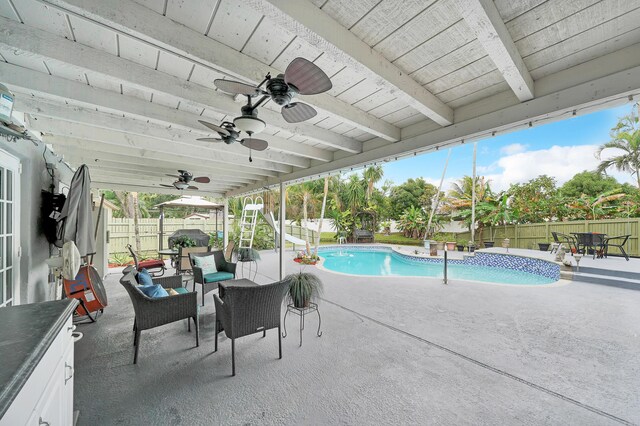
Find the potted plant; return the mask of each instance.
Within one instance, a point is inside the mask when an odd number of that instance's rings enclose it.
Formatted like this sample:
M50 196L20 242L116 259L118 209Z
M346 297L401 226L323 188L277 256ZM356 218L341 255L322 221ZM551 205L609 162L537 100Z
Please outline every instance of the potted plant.
M459 252L463 252L466 244L467 243L466 240L462 239L457 239L457 249Z
M181 235L174 240L173 246L172 248L177 251L179 247L195 247L197 243L193 239L186 235Z
M494 241L484 241L484 247L486 248L490 248L494 247Z
M256 261L261 259L259 253L256 249L243 247L245 248L236 248L235 253L236 251L237 262L247 262Z
M447 234L447 240L446 245L447 251L453 251L456 249L456 245L455 236L454 234Z
M550 246L550 243L546 242L542 243L538 243L539 249L541 251L548 251Z
M286 295L287 300L297 308L304 308L309 307L309 303L317 298L322 294L323 286L322 282L319 277L314 274L300 271L300 272L292 274L286 276L285 279L289 284L289 289Z
M294 260L295 262L307 265L314 265L318 262L319 258L319 257L316 253L308 254L304 251L298 251Z
M469 241L468 244L468 251L470 252L474 252L475 250L475 243L473 241Z

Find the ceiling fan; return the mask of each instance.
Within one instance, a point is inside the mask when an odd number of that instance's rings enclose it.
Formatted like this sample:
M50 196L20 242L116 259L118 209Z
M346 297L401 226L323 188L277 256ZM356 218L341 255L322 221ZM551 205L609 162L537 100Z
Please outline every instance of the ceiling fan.
M252 138L253 131L247 131L249 138L240 139L240 129L237 129L233 123L227 121L222 122L220 126L201 120L198 120L200 123L219 134L220 138L198 138L199 141L214 142L223 142L229 145L237 142L251 150L264 151L268 146L268 142L264 140ZM251 154L248 160L252 161Z
M178 170L179 175L173 175L167 174L167 176L173 177L177 179L172 185L160 184L160 186L182 190L197 190L200 188L190 185L190 182L206 183L210 183L210 178L205 176L196 177L194 178L192 173L185 170Z
M244 127L248 125L258 125L251 120L257 120L263 124L260 130L264 129L264 123L253 114L258 107L269 99L281 106L281 114L288 123L298 123L309 119L317 115L317 111L312 107L302 102L294 102L293 99L297 94L308 95L320 94L332 88L331 80L318 66L303 58L298 57L291 62L286 69L284 74L279 74L274 78L268 73L262 82L256 86L236 81L220 79L213 80L215 85L221 91L235 95L239 94L248 96L249 102L242 110L242 117L234 118L234 123L241 131L247 131ZM263 96L252 106L251 99L255 96ZM256 133L255 129L247 129Z

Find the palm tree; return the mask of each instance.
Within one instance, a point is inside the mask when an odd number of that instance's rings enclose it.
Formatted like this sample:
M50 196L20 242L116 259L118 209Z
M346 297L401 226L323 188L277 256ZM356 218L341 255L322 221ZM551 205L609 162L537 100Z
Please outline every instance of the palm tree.
M611 130L611 140L598 148L596 155L601 161L596 170L601 173L612 167L619 171L627 172L636 177L638 187L640 190L640 128L638 115L632 113L621 118L616 127ZM608 159L602 160L602 152L607 149L615 149L622 153Z
M370 200L372 193L373 193L374 185L382 179L384 172L382 166L376 165L365 168L363 176L367 184L366 199Z
M363 181L361 181L358 175L354 174L350 175L343 189L343 192L346 203L350 208L352 214L355 218L358 209L362 207L365 203L365 189L363 185Z
M308 181L291 187L292 193L291 195L295 196L296 200L302 201L302 208L304 224L305 239L307 242L307 251L309 251L309 241L310 241L308 229L308 210L315 200L315 185L313 181Z
M447 198L448 209L456 211L458 216L462 218L470 228L476 224L471 223L473 180L471 176L465 176L458 182L453 184ZM492 204L494 202L492 192L489 185L489 181L482 177L476 177L475 187L476 199L476 212L477 233L480 237L480 243L483 243L483 230L486 224L491 222L490 216L493 209Z

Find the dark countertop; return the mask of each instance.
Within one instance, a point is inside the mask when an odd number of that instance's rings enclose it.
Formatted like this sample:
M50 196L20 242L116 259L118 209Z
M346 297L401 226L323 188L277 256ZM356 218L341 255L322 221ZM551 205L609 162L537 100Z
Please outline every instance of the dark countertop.
M0 308L0 358L1 362L0 375L0 419L4 415L63 326L65 322L73 312L78 303L76 299L64 299L66 300L53 301Z

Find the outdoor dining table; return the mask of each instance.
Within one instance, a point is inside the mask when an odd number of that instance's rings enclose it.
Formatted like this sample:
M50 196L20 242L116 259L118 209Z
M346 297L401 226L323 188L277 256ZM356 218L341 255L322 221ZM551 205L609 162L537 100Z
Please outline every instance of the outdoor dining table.
M607 235L603 233L585 232L573 232L575 233L570 233L576 237L576 248L579 253L588 254L589 249L593 250L593 254L594 258L603 258L604 250L604 241Z

